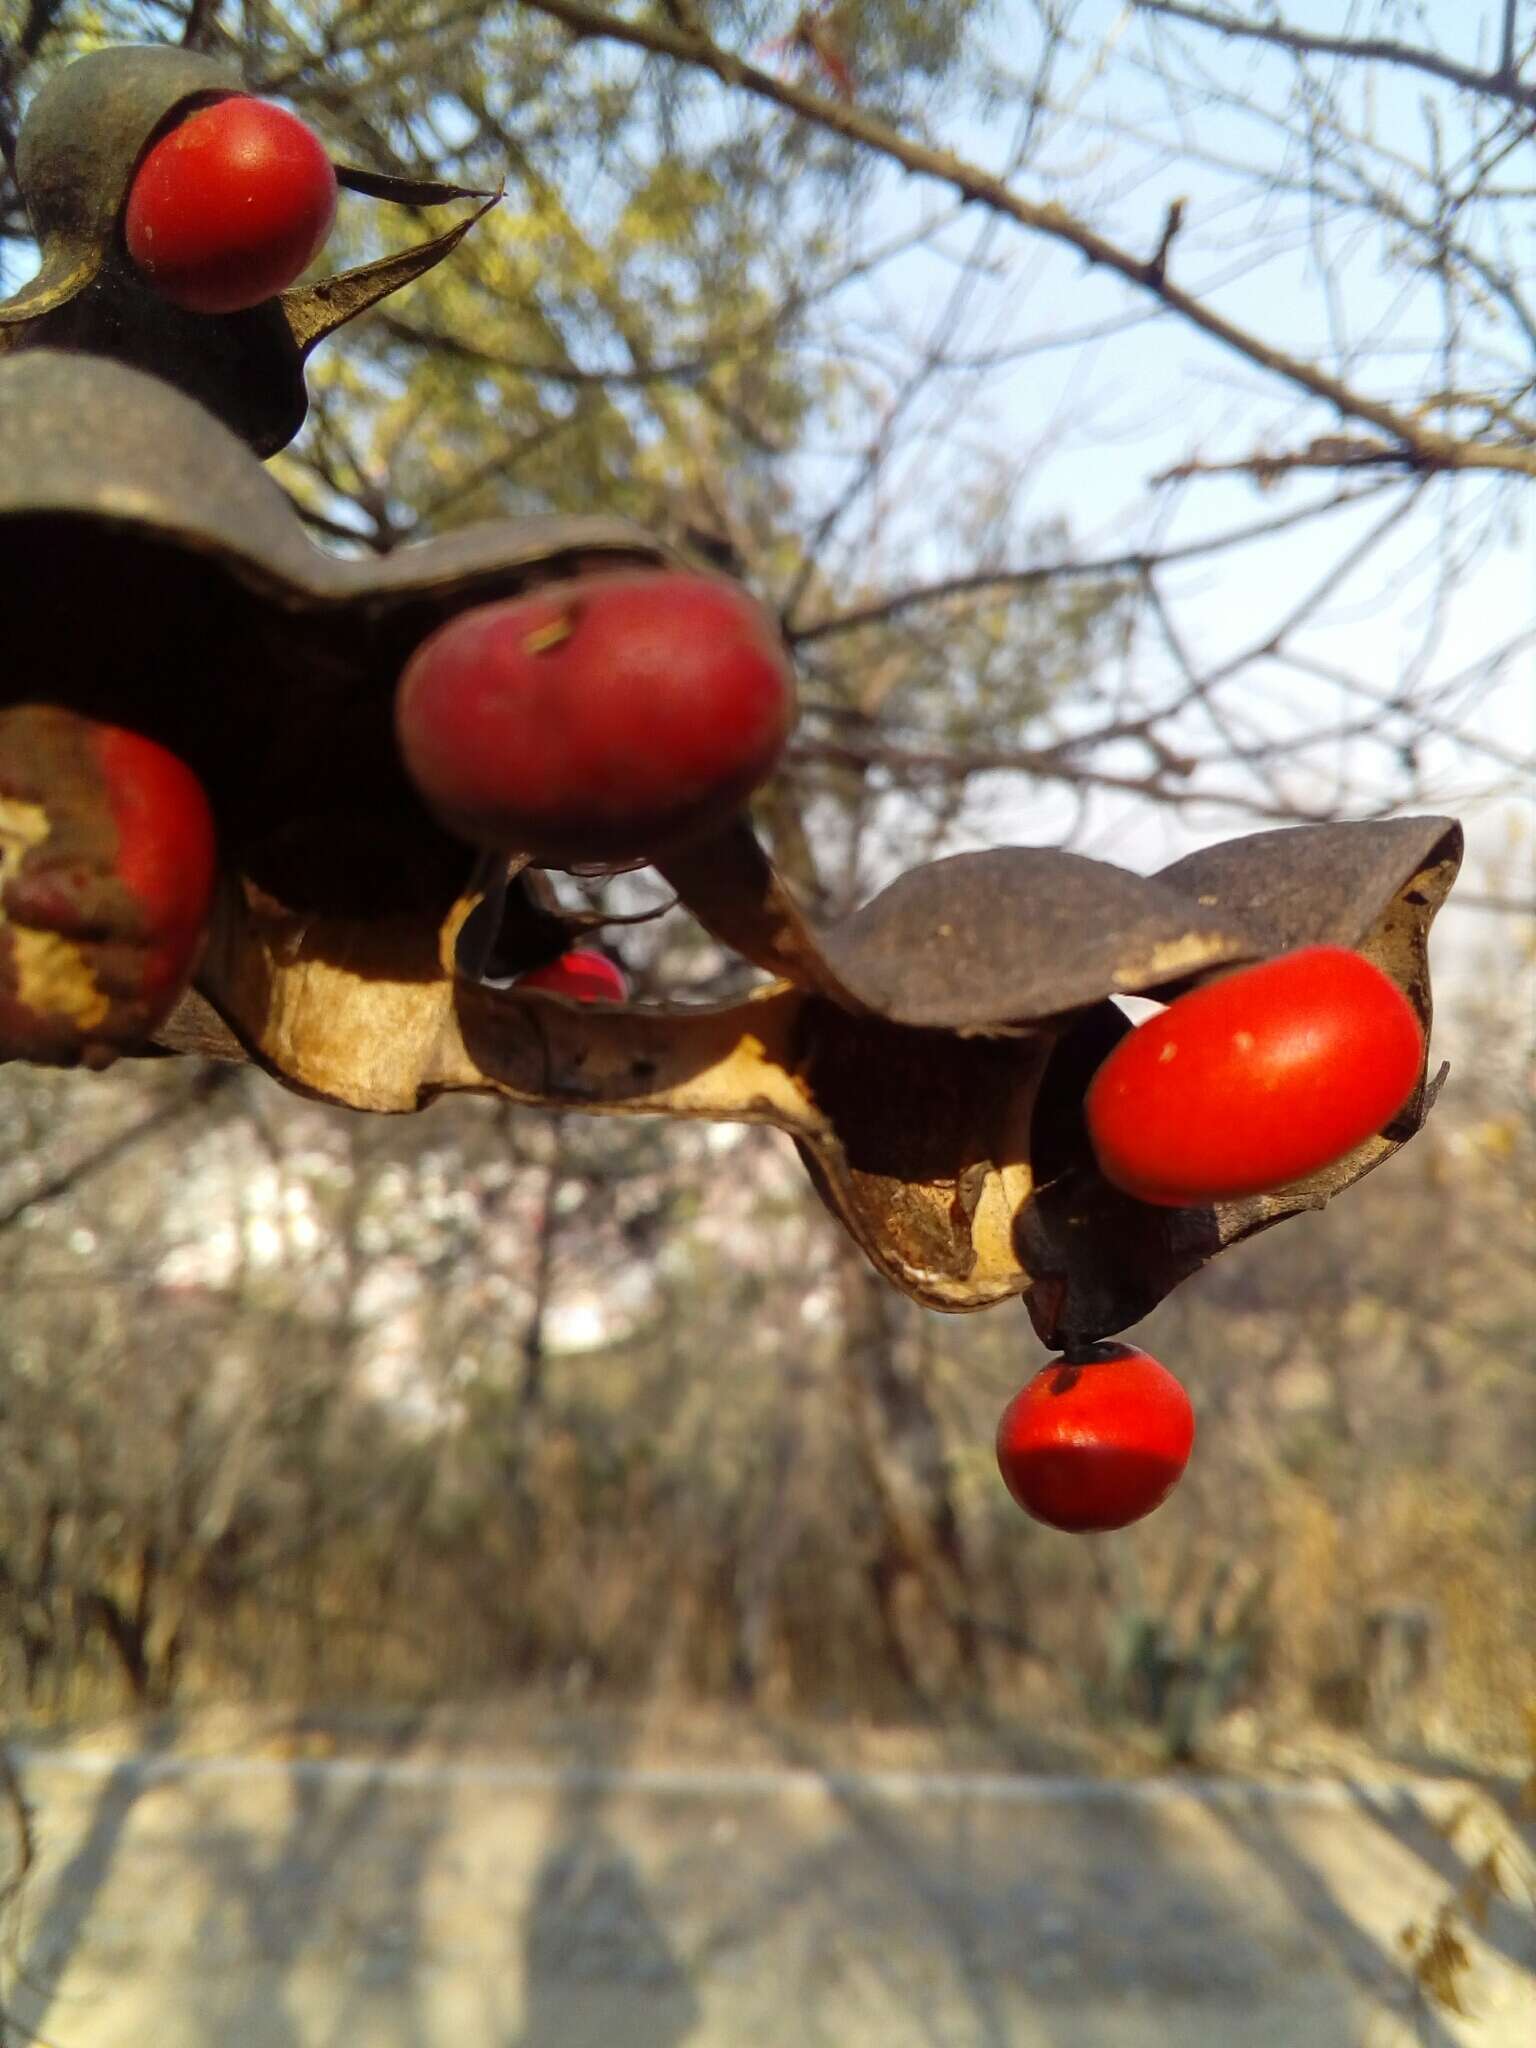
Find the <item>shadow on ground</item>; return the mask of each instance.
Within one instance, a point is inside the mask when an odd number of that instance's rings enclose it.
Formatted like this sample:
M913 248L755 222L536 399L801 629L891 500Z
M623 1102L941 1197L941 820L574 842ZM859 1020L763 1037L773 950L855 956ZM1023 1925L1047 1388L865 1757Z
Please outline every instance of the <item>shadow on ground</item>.
M739 2048L1165 2048L1168 2041L1209 2040L1228 2048L1354 2048L1379 2038L1441 2048L1528 2041L1521 2031L1469 2034L1431 2011L1414 2013L1395 1933L1467 1874L1467 1863L1407 1789L1355 1794L1174 1781L1126 1785L1004 1771L985 1781L839 1771L816 1736L779 1728L746 1770L635 1774L633 1738L616 1724L585 1757L564 1748L559 1769L491 1760L458 1762L453 1717L435 1710L430 1756L408 1722L366 1758L178 1759L170 1730L146 1753L89 1771L36 1758L29 1775L45 1842L23 1949L29 1992L14 2010L57 2048L353 2048ZM1509 1906L1493 1915L1481 1964L1509 1996L1535 1995L1530 1919Z

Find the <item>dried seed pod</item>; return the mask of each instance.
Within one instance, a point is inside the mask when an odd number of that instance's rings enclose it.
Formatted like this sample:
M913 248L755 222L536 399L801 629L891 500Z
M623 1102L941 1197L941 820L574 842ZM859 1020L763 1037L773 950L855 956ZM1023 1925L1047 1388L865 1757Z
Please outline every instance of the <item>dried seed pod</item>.
M201 943L215 879L212 815L198 780L172 753L134 733L89 721L53 706L26 706L0 712L0 1057L99 1067L146 1042L171 1009L188 979Z
M1083 1116L1084 1095L1095 1071L1131 1026L1119 1009L1104 1004L1085 1013L1061 1041L1044 1076L1034 1135L1040 1194L1019 1220L1020 1255L1035 1277L1028 1304L1038 1332L1048 1344L1110 1335L1138 1321L1179 1282L1225 1248L1292 1216L1323 1205L1392 1155L1422 1127L1445 1076L1443 1066L1432 1078L1428 1057L1419 1084L1392 1122L1341 1158L1283 1191L1184 1209L1152 1207L1112 1187L1097 1169ZM1179 861L1156 879L1186 891L1206 909L1236 911L1261 939L1264 959L1312 942L1349 946L1374 962L1406 996L1428 1043L1433 1013L1427 954L1429 929L1456 879L1463 851L1462 829L1452 818L1427 817L1281 829L1225 843Z
M642 531L618 519L506 521L460 530L384 558L342 559L316 548L290 500L242 444L168 384L112 362L40 349L0 360L0 615L6 619L6 676L0 689L159 735L194 767L214 800L226 861L295 910L427 914L435 927L463 884L471 856L434 821L407 778L395 742L392 708L400 672L421 640L458 612L550 582L619 569L671 565L674 557Z
M820 1195L886 1278L926 1307L963 1313L1022 1295L1045 1341L1083 1343L1123 1330L1223 1246L1332 1197L1396 1150L1420 1125L1435 1091L1422 1088L1393 1124L1302 1187L1200 1211L1154 1208L1111 1189L1098 1173L1081 1123L1084 1089L1125 1018L1108 1002L999 1033L913 1027L850 1010L783 980L723 1009L537 1006L468 978L433 977L433 950L420 926L290 917L251 900L228 905L200 983L217 1011L262 1064L300 1087L361 1108L402 1112L449 1091L496 1092L516 1102L605 1114L637 1113L773 1124L794 1136ZM1454 874L1460 830L1448 820L1357 826L1370 883L1356 906L1364 946L1399 919L1404 903L1426 927ZM1374 834L1389 829L1397 836L1395 888L1375 858ZM1285 856L1298 889L1311 863L1302 834ZM457 925L449 919L435 955L452 963ZM1422 1018L1427 993L1405 989ZM1317 866L1321 893L1333 885Z
M0 307L0 352L56 347L116 359L177 384L265 456L289 443L308 409L302 368L307 355L327 335L439 262L455 247L478 214L431 242L308 286L297 286L246 310L218 315L189 311L166 298L135 266L124 243L121 222L136 167L152 144L193 109L241 94L240 80L209 58L168 46L105 49L83 56L53 76L32 101L18 139L15 172L42 253L39 274ZM349 189L411 205L489 196L451 187L342 171L337 180Z
M743 1004L712 1010L536 1003L459 971L459 936L485 915L463 887L467 858L411 789L393 741L395 684L417 646L465 609L595 573L676 563L665 547L618 521L497 522L366 561L325 556L245 448L167 384L110 362L37 350L0 363L0 615L6 619L8 673L73 712L156 733L210 788L232 886L221 901L197 984L204 1002L166 1021L162 1044L252 1058L290 1086L362 1109L402 1112L456 1089L562 1108L773 1123L794 1137L827 1204L891 1282L930 1307L963 1312L1022 1295L1046 1340L1103 1338L1126 1327L1222 1246L1333 1196L1413 1135L1434 1095L1422 1084L1391 1125L1303 1186L1207 1209L1156 1209L1108 1187L1096 1168L1081 1117L1088 1080L1125 1025L1111 994L1173 995L1222 969L1316 942L1358 948L1399 985L1428 1032L1427 932L1460 860L1460 829L1440 818L1301 829L1230 842L1148 879L1052 850L1009 848L932 863L830 930L806 916L741 818L661 863L683 904L723 941L779 978ZM569 950L559 911L514 873L489 949L512 972ZM110 586L112 605L80 601Z

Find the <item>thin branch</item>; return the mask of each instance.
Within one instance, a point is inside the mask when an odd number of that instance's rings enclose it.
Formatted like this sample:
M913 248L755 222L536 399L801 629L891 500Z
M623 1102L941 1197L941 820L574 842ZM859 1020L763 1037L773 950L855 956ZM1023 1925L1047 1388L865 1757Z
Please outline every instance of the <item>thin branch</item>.
M32 1809L27 1799L8 1744L0 1743L0 1803L10 1813L15 1841L15 1849L10 1867L0 1884L0 1918L14 1906L35 1860L35 1838Z
M380 311L373 317L373 327L412 345L439 351L482 371L515 375L577 387L640 387L660 383L693 381L762 344L782 316L776 314L772 321L725 340L710 350L671 360L634 367L594 367L524 359L482 348L454 333L422 326L398 315Z
M56 1170L33 1188L0 1210L0 1232L10 1227L31 1210L66 1193L128 1153L142 1141L173 1124L192 1111L201 1108L230 1083L238 1068L211 1066L198 1075L190 1088L172 1101L164 1103L106 1141L93 1152Z
M1236 790L1215 791L1199 786L1175 787L1161 770L1142 776L1106 772L1071 760L1068 749L977 748L961 752L896 745L876 739L799 739L791 744L790 759L801 764L822 762L841 767L885 769L902 779L954 781L985 773L1021 773L1083 787L1135 794L1165 806L1228 809L1278 822L1322 822L1337 814L1279 802L1265 802ZM1190 773L1203 763L1188 762Z
M16 84L26 66L38 53L63 8L64 0L30 0L26 17L19 33L8 43L0 38L0 147L8 169L14 171L16 136L12 103Z
M816 524L803 549L800 565L779 610L787 626L815 577L822 551L852 507L871 489L882 474L901 420L940 372L943 352L955 333L975 285L976 269L998 223L985 222L971 255L951 291L917 363L889 403L848 482Z
M205 51L217 41L219 32L217 19L219 0L191 0L180 41L183 47L195 51Z
M1468 672L1448 678L1419 700L1399 693L1384 697L1348 671L1309 653L1287 648L1281 657L1286 666L1371 703L1378 715L1396 715L1413 720L1420 730L1452 741L1458 746L1525 777L1536 776L1536 760L1501 745L1498 741L1466 729L1465 724L1437 715L1432 706L1466 684ZM1511 656L1530 644L1536 633L1536 628L1520 635L1476 666L1494 682Z
M1536 86L1526 86L1519 80L1514 63L1514 0L1507 0L1502 63L1496 71L1484 72L1446 57L1436 51L1391 40L1315 33L1278 22L1269 23L1225 15L1176 0L1131 0L1139 10L1214 31L1224 36L1274 45L1298 55L1338 56L1365 62L1379 62L1417 70L1469 91L1503 99L1536 112Z
M1313 617L1411 511L1425 487L1421 481L1410 487L1372 528L1335 560L1292 606L1279 623L1259 639L1223 660L1202 677L1202 686L1208 689L1236 674L1253 662L1282 653L1289 635Z
M1175 241L1184 223L1187 201L1182 197L1177 197L1169 204L1159 242L1151 261L1150 272L1159 283L1165 280L1168 260Z
M392 552L392 543L377 532L349 525L295 499L295 509L303 523L313 531L342 542L366 547L375 554Z
M1286 513L1164 549L1136 551L1089 559L1068 558L1011 570L978 571L908 588L789 632L786 637L797 647L888 620L923 605L983 592L1028 589L1056 580L1147 576L1158 569L1206 557L1276 534L1315 518L1366 501L1387 486L1385 480L1367 488L1337 492L1325 500L1294 509Z
M1260 453L1223 462L1190 459L1174 465L1151 478L1158 485L1204 477L1248 475L1261 485L1270 485L1286 475L1301 470L1392 469L1398 473L1415 470L1420 466L1410 450L1371 438L1331 435L1313 438L1305 447L1276 454Z
M1014 220L1020 226L1077 250L1092 265L1101 265L1156 297L1164 307L1232 352L1350 417L1362 420L1403 445L1419 470L1487 469L1536 475L1536 447L1468 443L1435 431L1392 406L1363 394L1325 369L1263 341L1159 274L1154 261L1131 254L1054 202L1036 205L1012 191L1002 179L956 154L912 140L867 111L762 70L705 38L677 32L654 22L621 20L581 0L524 0L527 6L563 23L577 35L609 39L713 73L721 82L781 107L897 163L910 172L946 183L971 201Z

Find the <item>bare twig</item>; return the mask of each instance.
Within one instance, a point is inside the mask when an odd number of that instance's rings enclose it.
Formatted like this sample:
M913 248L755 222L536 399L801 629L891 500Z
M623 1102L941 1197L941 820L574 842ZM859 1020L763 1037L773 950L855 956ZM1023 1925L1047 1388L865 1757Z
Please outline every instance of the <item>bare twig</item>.
M0 1210L0 1232L11 1227L29 1211L68 1192L133 1150L138 1144L206 1104L229 1085L238 1068L211 1065L198 1074L189 1089L157 1107L83 1157L60 1168Z
M180 40L183 47L192 50L205 50L218 40L218 0L191 0Z
M1417 70L1469 91L1503 99L1536 112L1536 86L1524 85L1517 76L1514 59L1514 0L1506 0L1503 54L1499 68L1491 72L1464 65L1433 50L1388 39L1316 33L1285 23L1243 18L1173 0L1131 0L1139 11L1168 18L1233 38L1270 44L1300 55L1313 54L1379 62Z
M1010 189L1006 182L956 153L927 145L903 134L861 106L851 105L764 71L704 37L671 30L656 22L620 19L582 0L526 0L526 5L559 21L579 35L612 40L712 72L721 82L789 110L918 174L944 182L970 200L1077 251L1091 264L1104 267L1153 295L1170 311L1232 352L1351 418L1360 419L1400 445L1418 470L1492 470L1536 475L1536 445L1463 441L1435 430L1396 407L1355 389L1347 380L1260 338L1158 273L1152 259L1136 257L1055 202L1035 203Z
M1273 484L1286 475L1301 470L1391 469L1397 472L1418 470L1421 466L1411 451L1373 438L1333 435L1313 438L1305 447L1276 454L1261 453L1216 464L1197 459L1185 460L1157 474L1152 480L1157 486L1198 477L1249 475L1262 486Z
M1175 240L1181 229L1185 216L1186 202L1184 198L1174 198L1168 207L1161 236L1150 265L1151 274L1160 283L1165 281L1168 259Z
M825 739L797 738L790 750L792 760L803 763L821 762L844 767L882 769L911 782L963 780L982 773L1009 772L1091 788L1142 796L1164 806L1234 811L1279 822L1319 821L1333 814L1313 807L1263 800L1239 789L1213 791L1192 781L1182 787L1162 768L1141 776L1111 772L1077 760L1068 746L1039 749L995 747L949 750L898 745L876 738ZM1184 766L1190 777L1201 763L1191 757Z
M882 623L918 607L991 591L1027 590L1055 581L1140 577L1158 569L1205 558L1281 532L1305 522L1363 502L1385 486L1342 491L1286 513L1159 550L1136 550L1093 558L1068 558L1011 569L983 570L912 586L788 632L792 643L801 647L830 637Z
M1516 31L1519 0L1505 0L1501 43L1500 76L1512 81L1516 74Z

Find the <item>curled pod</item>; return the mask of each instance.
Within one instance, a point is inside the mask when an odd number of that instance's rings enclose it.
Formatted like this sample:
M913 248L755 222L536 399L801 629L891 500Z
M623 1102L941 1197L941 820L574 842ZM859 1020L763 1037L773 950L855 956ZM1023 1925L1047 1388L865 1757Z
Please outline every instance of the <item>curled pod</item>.
M242 94L239 77L208 57L179 48L151 46L95 49L54 73L30 103L15 146L15 178L40 249L38 274L0 304L0 356L43 348L114 359L176 385L266 457L290 442L307 413L304 361L327 335L443 260L479 213L431 240L308 284L294 281L324 240L338 188L412 207L495 197L431 181L387 176L329 164L321 143L293 116Z
M215 875L215 838L209 805L197 777L174 754L139 735L50 706L18 706L0 713L0 1056L50 1064L102 1066L146 1041L174 1004L193 970L205 928Z

